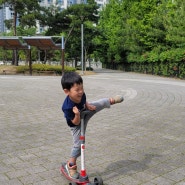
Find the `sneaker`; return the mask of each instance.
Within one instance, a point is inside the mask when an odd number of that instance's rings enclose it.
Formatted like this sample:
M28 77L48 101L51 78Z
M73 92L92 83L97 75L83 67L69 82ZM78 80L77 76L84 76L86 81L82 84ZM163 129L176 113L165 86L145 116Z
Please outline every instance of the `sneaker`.
M78 166L74 165L71 167L69 166L69 162L67 162L67 165L66 163L65 168L70 178L77 179L79 178L79 173L77 171L77 167Z
M110 98L111 100L111 104L114 104L123 102L124 99L123 96L119 95L115 95L117 96Z

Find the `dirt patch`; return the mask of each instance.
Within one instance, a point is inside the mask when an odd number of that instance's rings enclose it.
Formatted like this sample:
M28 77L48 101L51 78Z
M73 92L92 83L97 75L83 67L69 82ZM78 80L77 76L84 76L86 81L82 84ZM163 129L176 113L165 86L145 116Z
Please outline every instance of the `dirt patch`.
M0 67L0 74L16 74L16 66L12 66L2 65Z
M97 74L93 71L84 71L82 75L82 71L77 70L76 72L83 76L84 75L94 75Z

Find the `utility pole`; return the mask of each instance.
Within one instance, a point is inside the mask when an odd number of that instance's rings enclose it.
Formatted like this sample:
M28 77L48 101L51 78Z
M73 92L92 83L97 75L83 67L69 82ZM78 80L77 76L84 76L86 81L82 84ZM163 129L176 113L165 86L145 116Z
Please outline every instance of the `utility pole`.
M62 76L64 73L64 58L65 56L64 51L65 47L64 40L64 36L62 36L61 43L62 49L61 47L62 51L61 50L62 54L62 63L61 61L62 69Z
M83 76L84 72L84 65L85 67L84 62L84 23L83 25L84 20L84 16L80 16L81 20L81 64L82 72L81 72Z

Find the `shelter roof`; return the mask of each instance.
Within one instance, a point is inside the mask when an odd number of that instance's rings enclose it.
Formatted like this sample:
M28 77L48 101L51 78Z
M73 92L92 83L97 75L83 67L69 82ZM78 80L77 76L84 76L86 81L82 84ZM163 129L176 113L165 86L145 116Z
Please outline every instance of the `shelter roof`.
M60 50L61 48L61 44L56 44L52 39L52 37L48 37L42 36L44 37L40 37L34 36L36 37L23 37L23 39L28 45L37 47L38 49L43 50Z
M21 49L25 50L28 49L28 45L26 43L22 43L19 38L20 37L0 37L0 47L3 47L5 49L13 49L11 50L17 49Z

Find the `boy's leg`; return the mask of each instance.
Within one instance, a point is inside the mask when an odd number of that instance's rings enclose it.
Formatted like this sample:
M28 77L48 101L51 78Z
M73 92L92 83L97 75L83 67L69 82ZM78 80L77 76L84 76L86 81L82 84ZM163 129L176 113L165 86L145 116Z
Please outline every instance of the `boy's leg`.
M80 132L81 134L80 128L80 124L79 126L73 127L71 127L71 133L73 137L73 147L71 151L71 155L69 161L67 162L66 167L65 167L68 173L68 174L71 178L78 179L79 177L79 173L77 172L77 168L76 161L78 157L79 157L81 153L80 149L81 143L79 137L80 139Z
M84 122L85 126L85 130L87 125L87 124L89 120L93 115L102 110L105 108L110 108L110 106L117 103L121 103L123 100L123 96L121 96L117 95L117 96L110 98L105 98L95 101L88 103L93 105L96 106L96 110L94 111L89 112L85 117Z
M95 106L96 106L96 110L95 111L91 111L86 115L84 119L85 129L86 131L86 127L89 120L93 115L102 110L105 108L110 108L111 102L110 104L110 99L108 98L104 98L102 99L88 103Z
M79 124L78 126L72 127L71 128L71 132L73 139L73 147L71 151L71 158L75 158L76 159L80 156L81 152L80 150L81 142L80 137L81 131L81 127Z
M100 111L105 108L110 108L111 105L117 103L119 103L123 101L123 97L121 96L117 96L113 98L105 98L95 101L91 102L92 105L96 106L96 110L95 111L91 111L85 116L84 120L85 128L86 128L87 123L90 118L96 113ZM81 153L80 149L81 143L80 139L81 129L81 125L77 125L79 126L71 127L71 133L73 137L73 145L74 143L71 153L71 158L77 158L79 157Z

